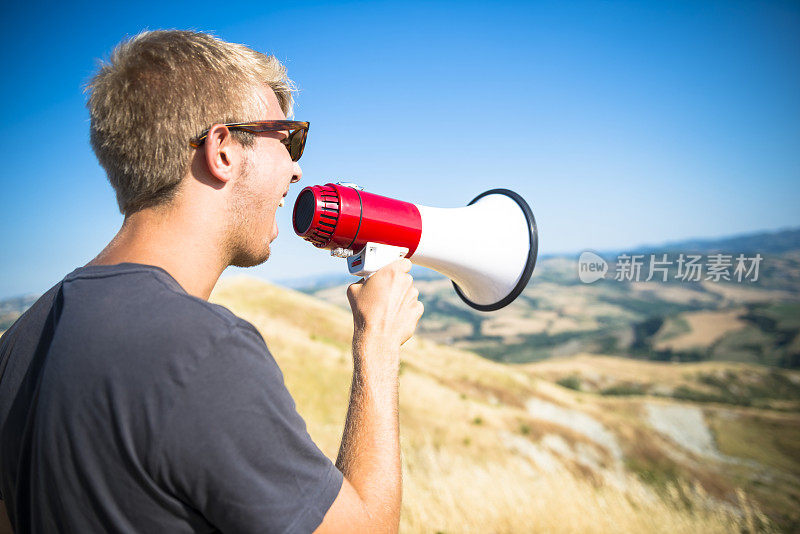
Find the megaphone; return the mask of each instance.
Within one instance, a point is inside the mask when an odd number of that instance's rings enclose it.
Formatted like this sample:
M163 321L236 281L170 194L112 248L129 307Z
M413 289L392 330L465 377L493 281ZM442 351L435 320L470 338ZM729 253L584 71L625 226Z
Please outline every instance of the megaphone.
M367 192L355 184L340 182L306 187L299 194L293 210L293 224L295 232L318 248L331 250L333 255L347 258L350 272L362 277L401 257L407 257L415 264L435 270L451 279L456 292L467 305L479 311L495 311L514 301L527 285L534 269L538 248L538 238L536 224L531 208L520 195L507 189L492 189L477 196L464 208L436 208L419 205Z

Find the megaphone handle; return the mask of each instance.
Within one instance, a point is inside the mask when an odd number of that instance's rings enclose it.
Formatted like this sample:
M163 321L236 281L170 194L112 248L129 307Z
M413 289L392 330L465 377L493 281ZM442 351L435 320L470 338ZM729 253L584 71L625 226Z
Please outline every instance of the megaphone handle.
M361 251L347 258L348 269L350 274L367 279L379 269L393 262L406 256L408 252L408 248L372 242L367 242Z

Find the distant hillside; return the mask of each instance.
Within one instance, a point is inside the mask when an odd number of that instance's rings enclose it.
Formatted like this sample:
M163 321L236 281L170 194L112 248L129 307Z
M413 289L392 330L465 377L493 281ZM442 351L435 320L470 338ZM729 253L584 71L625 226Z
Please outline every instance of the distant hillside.
M659 245L648 245L636 248L633 250L646 252L655 251L712 252L723 251L749 254L758 252L762 254L777 254L800 250L800 228L796 228L745 234L713 239L694 239L669 242Z
M38 295L25 295L23 296L0 300L0 332L2 332L12 325L20 315L26 311L38 298Z
M800 366L800 229L713 240L696 240L666 245L660 248L626 252L646 255L668 253L673 262L666 282L655 279L646 283L646 269L639 281L614 281L617 266L615 254L602 254L609 263L607 277L592 284L582 284L577 275L577 256L540 258L530 284L513 304L497 312L485 313L472 310L457 297L449 280L428 271L428 276L417 276L417 282L426 310L420 325L420 333L432 340L471 350L490 359L507 362L526 362L581 353L611 354L639 359L687 361L715 360L748 362L792 368ZM763 250L757 281L724 281L702 280L689 282L676 279L678 254L753 254ZM343 283L329 287L312 286L304 291L347 309Z
M567 532L662 533L798 531L800 522L800 373L742 364L712 363L674 364L585 355L521 365L502 365L419 336L402 348L400 388L400 418L404 471L403 532ZM254 324L265 337L315 441L330 458L335 459L343 427L352 366L350 347L353 320L348 312L307 295L245 278L222 280L211 298Z
M795 228L736 235L719 238L702 238L671 241L660 244L635 246L624 250L599 252L605 259L612 259L621 252L634 253L677 252L692 253L708 253L721 252L751 254L759 252L763 254L779 254L792 251L800 251L800 228ZM346 267L342 261L342 272L317 276L297 278L286 278L278 281L279 285L308 292L345 283L354 278L346 273ZM436 278L441 275L430 270L416 267L413 274L424 279ZM540 260L547 260L555 258L576 258L581 251L576 251L573 255L551 254L540 255Z

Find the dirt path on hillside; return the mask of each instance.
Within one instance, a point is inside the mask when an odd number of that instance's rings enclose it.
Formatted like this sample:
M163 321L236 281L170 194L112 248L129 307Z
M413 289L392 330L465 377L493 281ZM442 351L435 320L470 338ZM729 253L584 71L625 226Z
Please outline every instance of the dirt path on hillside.
M538 398L530 398L525 404L527 410L533 417L563 426L587 437L594 442L608 450L616 462L621 462L623 455L622 450L614 434L596 419L587 414L577 410L566 408Z
M700 456L711 457L718 460L728 459L720 453L716 445L712 434L704 418L702 410L698 407L691 406L649 403L645 405L649 424L657 431L682 447Z

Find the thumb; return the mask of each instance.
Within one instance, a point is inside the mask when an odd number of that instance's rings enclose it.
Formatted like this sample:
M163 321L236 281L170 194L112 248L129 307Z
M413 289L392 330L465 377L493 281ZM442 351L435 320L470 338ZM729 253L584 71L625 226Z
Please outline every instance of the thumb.
M362 279L348 286L347 293L348 298L353 299L351 298L356 297L363 287L364 279Z

